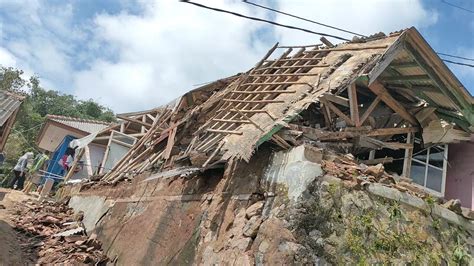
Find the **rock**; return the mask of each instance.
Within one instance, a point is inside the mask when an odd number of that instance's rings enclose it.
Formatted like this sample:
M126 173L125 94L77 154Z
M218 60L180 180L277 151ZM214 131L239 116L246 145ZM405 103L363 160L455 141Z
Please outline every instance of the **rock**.
M470 210L472 209L461 207L462 211L462 216L470 220L474 220L474 211Z
M255 237L262 222L263 222L261 217L259 216L253 216L247 223L244 227L243 230L243 235L249 237Z
M4 205L0 204L0 209L6 209Z
M244 238L237 239L235 240L231 240L232 242L231 246L232 248L236 248L240 250L241 251L247 251L250 247L252 243L252 238L248 237L244 237Z
M249 266L254 264L253 261L252 257L247 254L243 253L245 254L239 254L235 262L235 265L245 266Z
M305 145L304 154L305 158L309 161L315 163L321 163L323 159L323 150L319 148L313 147L315 146Z
M300 249L305 247L297 243L285 241L285 242L280 243L278 246L278 251L281 252L288 252L295 253Z
M371 175L377 178L380 178L384 173L384 168L383 164L378 164L374 166L370 166L365 169L363 173L369 175Z
M459 199L452 199L441 205L444 207L458 214L462 215L461 203Z
M385 176L379 180L379 183L386 184L395 184L395 180L391 177L387 175L388 176Z
M262 211L264 205L264 201L260 201L255 203L248 208L247 209L245 213L247 218L249 219L254 216L259 215L263 212Z
M258 248L258 251L264 253L267 251L270 245L269 244L266 240L263 240L260 244Z

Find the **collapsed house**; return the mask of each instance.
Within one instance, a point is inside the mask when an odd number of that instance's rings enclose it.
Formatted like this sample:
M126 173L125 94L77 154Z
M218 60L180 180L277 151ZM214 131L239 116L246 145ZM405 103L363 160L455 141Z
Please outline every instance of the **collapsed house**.
M0 106L2 107L0 110L0 153L2 152L5 146L7 140L17 116L20 106L25 97L18 95L11 92L5 91L0 91Z
M456 148L472 150L471 134L474 121L473 98L414 28L405 31L361 41L323 48L319 46L292 47L274 46L258 64L246 73L215 82L185 94L175 104L158 109L156 119L141 123L148 128L141 131L142 137L137 143L129 145L130 151L103 177L104 181L114 182L140 174L152 166L162 171L182 167L193 167L204 169L222 164L232 158L241 159L248 162L258 146L268 141L284 150L308 142L320 147L330 148L343 153L352 153L362 162L368 165L382 163L393 173L410 178L424 189L442 198L446 193L452 198L461 198L459 187L465 185L447 180L457 178L466 184L472 183L472 167L464 164L461 173L451 175L447 164L456 165L463 156L449 159L449 146L462 141L470 144ZM466 207L470 207L474 194L470 193L468 201L463 201ZM127 119L140 124L138 120Z
M64 187L61 195L71 195L70 207L84 212L84 224L88 230L97 230L110 256L121 263L227 263L248 264L292 262L305 263L309 261L278 261L285 254L307 258L299 251L308 250L323 255L333 263L339 262L334 255L340 249L362 259L367 255L355 241L351 230L331 231L335 224L366 221L365 229L374 217L355 219L348 214L364 217L378 211L391 221L396 206L395 216L400 217L398 204L405 204L402 212L418 218L430 208L427 220L413 222L408 233L404 231L381 244L375 240L374 248L383 250L387 243L410 243L417 247L414 257L427 255L432 245L437 252L445 251L444 240L433 238L424 223L439 227L438 215L443 225L454 224L472 233L474 226L468 214L443 208L435 204L432 198L460 199L464 207L471 209L474 196L469 188L473 181L473 167L463 155L472 152L472 134L474 122L473 98L422 37L415 28L386 35L380 34L338 45L281 46L277 44L250 71L214 82L186 93L171 104L156 109L156 115L148 120L149 125L110 170L79 186ZM338 239L349 239L342 244L311 242L308 237L330 238L337 231ZM362 188L376 196L390 200L390 211L376 209L388 202L372 198L358 190ZM400 237L415 235L415 228L423 228L423 241L408 240L400 242ZM403 226L389 229L381 227L380 231L398 232ZM344 193L340 193L339 180L344 180ZM434 261L439 262L443 256L434 254Z

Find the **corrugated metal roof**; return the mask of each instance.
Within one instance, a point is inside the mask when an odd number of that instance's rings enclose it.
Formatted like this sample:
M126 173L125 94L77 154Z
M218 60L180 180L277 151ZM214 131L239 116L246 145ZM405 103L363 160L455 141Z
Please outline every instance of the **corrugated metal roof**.
M102 121L93 120L76 118L63 116L53 115L48 115L47 117L48 119L62 124L88 133L94 133L99 131L105 128L110 125L110 123Z
M2 126L9 118L20 106L23 99L23 97L14 94L9 92L1 91L0 92L0 126Z

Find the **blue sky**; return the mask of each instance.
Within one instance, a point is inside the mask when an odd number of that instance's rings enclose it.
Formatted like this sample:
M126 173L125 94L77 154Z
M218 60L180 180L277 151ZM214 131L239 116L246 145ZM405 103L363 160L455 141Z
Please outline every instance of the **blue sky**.
M152 1L148 0L77 0L0 0L0 64L23 69L27 75L38 75L45 87L73 94L82 99L94 99L118 112L142 110L163 104L202 83L247 70L264 55L269 48L278 41L283 44L309 44L320 43L317 36L275 27L205 10L173 0ZM440 0L368 0L364 1L346 0L320 1L302 0L254 1L339 27L369 35L381 31L387 33L415 25L436 51L467 57L474 58L474 14L445 4ZM338 34L346 37L350 36L311 24L267 12L234 0L195 0L206 4L319 31ZM468 90L474 95L474 68L464 67L448 64ZM450 3L474 10L474 0L449 0ZM451 59L457 61L473 64L474 62Z

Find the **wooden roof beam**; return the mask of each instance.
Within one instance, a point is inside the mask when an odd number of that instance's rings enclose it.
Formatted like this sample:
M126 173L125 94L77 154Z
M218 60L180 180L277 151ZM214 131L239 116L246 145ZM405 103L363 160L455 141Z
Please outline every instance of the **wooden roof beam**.
M389 66L397 69L404 68L408 68L419 67L419 65L414 61L411 61L407 62L392 62Z
M412 75L410 76L395 76L385 77L381 77L382 81L387 82L400 82L419 81L431 81L431 78L427 75Z
M369 89L375 94L380 97L383 102L404 119L409 122L413 125L418 125L418 122L413 115L410 114L399 102L395 100L383 85L383 84L377 81L375 81L371 86L370 84Z

